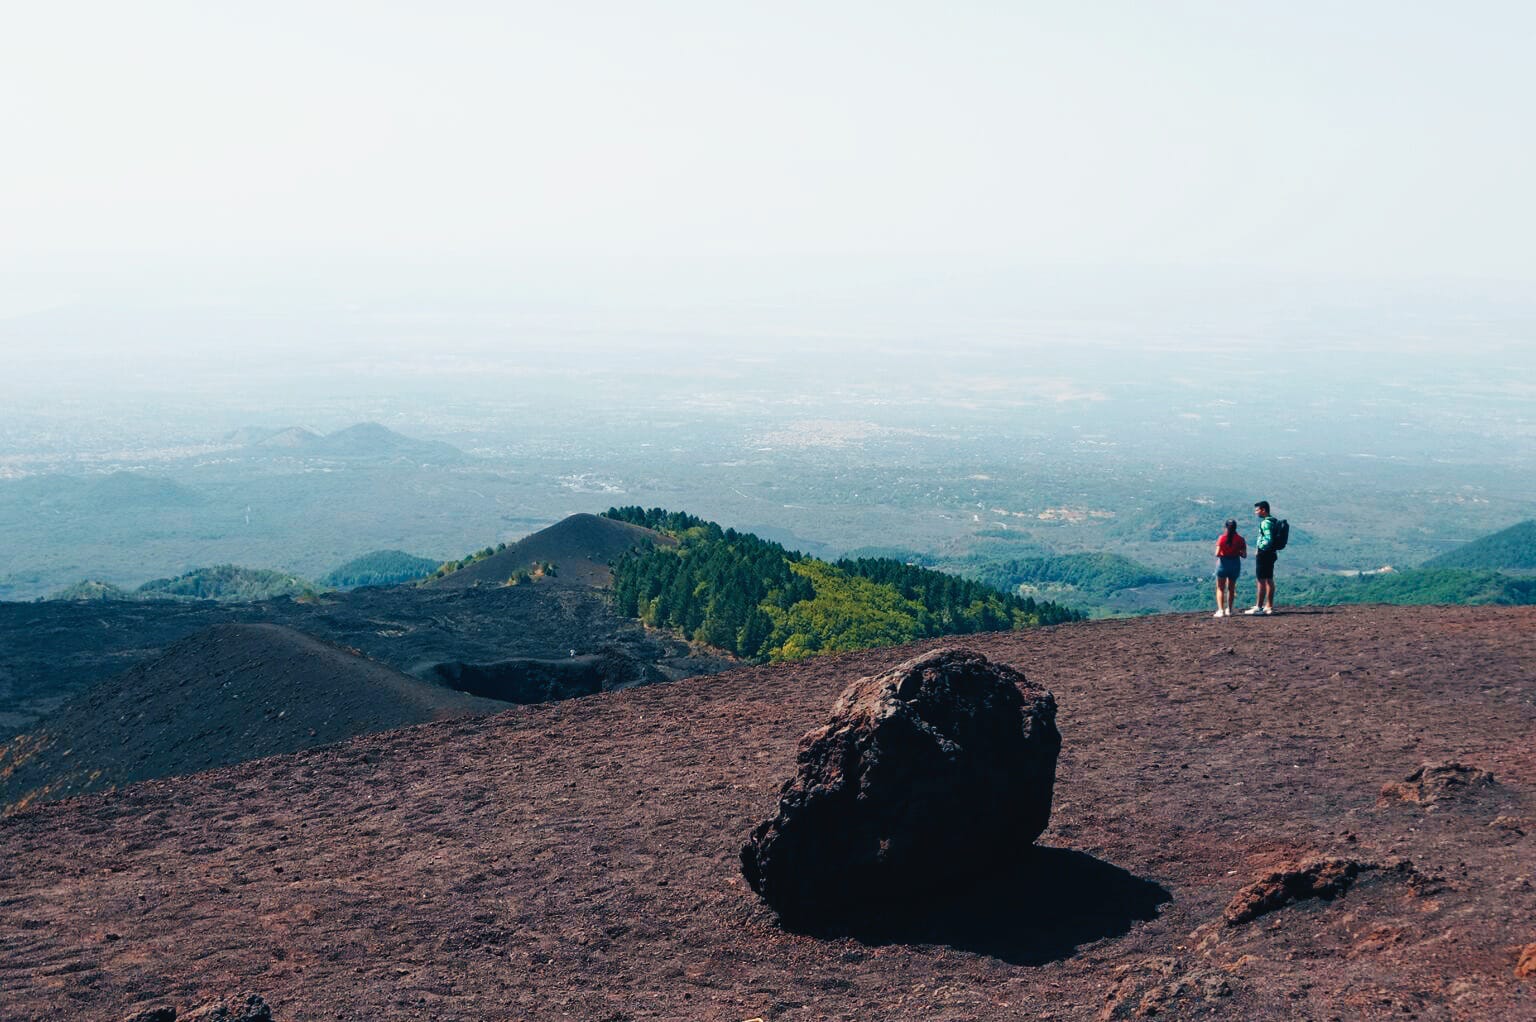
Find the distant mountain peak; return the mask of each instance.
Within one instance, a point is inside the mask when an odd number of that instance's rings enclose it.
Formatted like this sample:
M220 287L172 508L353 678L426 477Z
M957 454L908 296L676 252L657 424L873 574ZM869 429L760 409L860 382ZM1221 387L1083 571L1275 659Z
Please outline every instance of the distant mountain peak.
M376 422L366 420L323 435L302 426L292 426L276 430L265 430L249 427L236 430L227 436L229 441L243 447L265 451L280 451L320 457L345 458L390 458L401 457L440 462L461 460L465 455L457 448L446 442L415 439Z
M298 426L293 426L279 430L250 445L253 446L271 448L298 448L310 446L321 439L319 434L304 427Z
M315 446L316 452L325 455L344 457L394 457L399 456L429 460L459 460L464 454L452 445L438 441L419 440L402 434L375 422L363 422L335 431L319 439Z
M377 422L368 421L351 425L326 435L325 439L332 440L341 437L370 437L395 441L417 442Z

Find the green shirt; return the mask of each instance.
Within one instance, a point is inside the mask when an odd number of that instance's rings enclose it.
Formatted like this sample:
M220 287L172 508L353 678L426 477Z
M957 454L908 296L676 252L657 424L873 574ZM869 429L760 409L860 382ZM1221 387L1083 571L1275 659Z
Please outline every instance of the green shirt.
M1265 516L1261 519L1258 534L1257 549L1261 551L1270 550L1272 543L1272 525L1275 520L1274 516Z

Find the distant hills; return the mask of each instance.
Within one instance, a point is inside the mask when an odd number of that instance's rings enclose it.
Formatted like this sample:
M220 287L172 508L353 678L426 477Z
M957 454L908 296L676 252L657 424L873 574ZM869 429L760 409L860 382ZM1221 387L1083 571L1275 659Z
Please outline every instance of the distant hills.
M1318 573L1287 575L1284 571L1285 557L1282 553L1279 577L1280 604L1329 606L1342 604L1451 605L1528 605L1536 602L1536 579L1526 574L1536 569L1536 520L1528 520L1474 541L1426 561L1421 567L1341 575ZM1203 609L1210 601L1208 592L1190 590L1174 597L1173 608L1181 610Z
M365 554L340 565L317 580L326 587L344 589L368 585L392 585L426 578L439 568L441 561L417 556L398 550L377 550Z
M500 513L511 485L497 469L447 443L404 435L377 423L362 423L322 435L304 427L243 429L186 442L73 458L50 458L17 470L0 464L0 600L42 598L87 577L125 586L143 581L157 564L171 569L228 563L288 567L311 579L343 559L373 549L418 546L418 551L452 551L473 540L465 520L490 515L515 526L545 517L546 511L511 517Z
M1505 529L1471 542L1425 561L1422 568L1450 568L1527 571L1536 569L1536 519L1520 522Z
M1289 605L1390 604L1518 605L1536 603L1536 580L1523 574L1536 571L1536 520L1527 520L1432 558L1419 568L1343 574L1319 572L1289 573L1287 555L1281 554L1279 577L1280 603ZM1019 587L1092 610L1096 614L1165 610L1186 611L1206 608L1212 600L1206 576L1175 578L1116 554L1069 554L1065 555L978 560L974 565L962 559L950 565L1003 589ZM1163 505L1135 526L1149 537L1164 532L1176 537L1196 538L1196 515L1210 515L1194 502ZM1251 586L1251 561L1245 564L1242 586ZM1148 598L1146 607L1130 597L1138 592ZM1292 544L1303 534L1293 527Z
M1511 576L1498 572L1448 568L1422 568L1346 577L1304 576L1292 584L1293 602L1315 605L1329 605L1345 603L1382 603L1406 605L1449 604L1460 605L1500 604L1505 605L1525 605L1536 603L1536 578Z
M96 580L84 580L48 595L45 599L53 601L138 600L180 600L257 601L286 596L305 596L326 588L347 589L365 585L394 585L426 578L440 567L440 562L395 550L378 550L354 558L323 576L317 583L289 573L227 564L195 569L174 577L154 579L132 589Z
M139 598L131 591L110 583L87 579L56 591L43 599L47 601L82 602L103 601L127 601Z
M1240 532L1252 544L1257 537L1258 521L1253 514L1253 500L1228 494L1215 497L1162 502L1143 508L1117 512L1113 532L1124 539L1157 543L1207 541L1214 543L1228 517L1236 518ZM1288 545L1294 547L1314 542L1303 525L1293 522ZM1278 517L1286 517L1285 508L1277 507Z
M267 569L254 569L231 565L220 565L194 570L175 577L150 580L133 591L139 599L203 599L249 601L284 596L298 596L315 590L314 583L297 576Z
M168 478L135 471L115 471L103 474L86 476L42 475L25 478L8 484L8 493L32 515L82 515L110 507L115 513L153 508L180 509L196 508L207 502L203 495Z
M495 712L505 705L424 683L364 656L275 624L226 624L203 630L172 645L161 655L83 693L49 716L37 729L0 745L0 807L10 811L34 801L64 797L160 776L185 773L337 741L356 735L449 717Z
M444 442L419 440L406 436L375 422L364 422L324 435L299 426L273 430L264 430L246 427L231 433L227 440L237 446L253 453L352 460L379 459L405 459L422 462L450 463L464 460L467 456L457 448Z
M1054 556L1030 557L987 563L977 572L982 581L1004 590L1012 590L1021 585L1070 589L1094 598L1104 598L1120 590L1169 582L1168 576L1148 566L1118 554L1104 553L1080 553Z
M312 448L322 443L324 439L321 435L303 427L289 427L264 435L250 434L243 446L289 450Z
M1277 605L1329 606L1348 604L1442 605L1527 605L1536 603L1536 577L1454 568L1422 568L1346 575L1320 574L1285 575L1282 570L1277 573ZM1172 602L1175 610L1207 609L1212 599L1204 586L1178 594ZM1252 594L1251 583L1246 576L1239 584L1239 599Z
M226 564L195 569L174 577L154 579L130 590L105 582L86 580L51 594L46 599L56 601L130 600L188 600L253 601L285 596L301 596L316 591L315 584L298 576L268 569L256 569Z

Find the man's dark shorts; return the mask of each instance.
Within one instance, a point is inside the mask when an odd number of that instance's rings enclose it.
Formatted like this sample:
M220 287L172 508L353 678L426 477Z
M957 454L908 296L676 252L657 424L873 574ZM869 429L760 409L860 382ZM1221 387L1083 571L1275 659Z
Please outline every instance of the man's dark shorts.
M1255 566L1255 576L1257 580L1264 581L1272 580L1274 576L1274 568L1278 556L1276 551L1259 550L1256 555Z

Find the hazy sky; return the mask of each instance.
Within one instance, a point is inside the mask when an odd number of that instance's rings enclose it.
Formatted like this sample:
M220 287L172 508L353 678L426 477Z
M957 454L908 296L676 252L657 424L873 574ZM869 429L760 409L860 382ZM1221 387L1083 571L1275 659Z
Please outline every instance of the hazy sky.
M1535 6L1525 2L995 2L438 2L57 2L8 5L0 56L0 315L65 303L245 301L284 291L359 302L416 290L465 298L659 296L682 302L786 281L1136 268L1195 277L1204 272L1536 282Z

